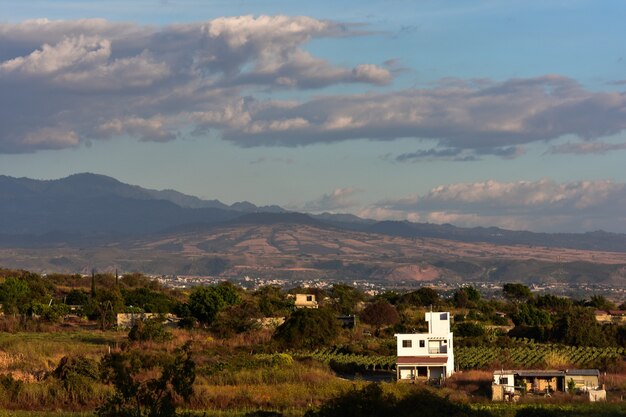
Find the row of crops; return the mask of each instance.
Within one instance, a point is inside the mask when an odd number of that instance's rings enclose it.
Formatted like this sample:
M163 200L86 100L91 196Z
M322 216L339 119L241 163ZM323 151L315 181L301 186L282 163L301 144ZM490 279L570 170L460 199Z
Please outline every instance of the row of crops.
M460 369L481 369L497 367L525 368L540 367L563 367L567 366L586 367L603 367L610 363L621 360L626 353L626 349L619 347L612 347L602 348L567 346L552 344L537 344L520 341L517 346L504 348L495 346L463 347L455 348L455 368ZM310 358L325 363L341 365L363 370L391 370L395 368L396 356L370 355L362 355L343 353L337 348L326 348L313 351L293 353L294 358Z

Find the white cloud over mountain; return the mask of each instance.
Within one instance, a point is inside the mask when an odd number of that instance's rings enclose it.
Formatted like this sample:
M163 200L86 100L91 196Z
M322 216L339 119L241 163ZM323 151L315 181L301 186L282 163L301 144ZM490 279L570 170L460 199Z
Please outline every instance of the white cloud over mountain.
M354 195L360 192L361 190L349 187L347 188L338 188L327 194L325 194L315 200L305 203L302 209L311 212L340 211L355 207L360 203L354 199Z
M461 226L497 226L510 229L552 232L566 230L583 232L601 229L612 231L626 231L626 184L609 181L587 181L558 183L551 180L543 179L536 181L499 182L492 180L473 183L461 183L439 186L422 195L382 201L364 209L358 214L362 216L383 219L387 218L404 219L412 221L440 223L451 223Z

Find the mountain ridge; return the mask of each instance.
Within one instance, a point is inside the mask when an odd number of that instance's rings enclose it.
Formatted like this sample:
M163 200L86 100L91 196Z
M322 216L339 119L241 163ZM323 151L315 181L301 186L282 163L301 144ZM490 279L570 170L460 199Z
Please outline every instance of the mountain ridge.
M587 250L626 252L626 234L598 231L583 233L540 233L508 230L495 227L462 228L449 224L415 223L404 221L363 219L351 214L339 214L329 213L313 214L288 211L276 205L258 206L245 201L228 205L216 200L205 200L173 190L154 190L124 183L112 177L90 173L81 173L55 180L37 180L24 177L16 178L4 175L0 177L0 243L6 247L13 242L22 246L29 241L48 240L50 236L59 236L53 242L62 243L65 235L68 243L93 236L114 238L152 234L175 230L193 230L194 225L209 227L227 223L233 226L254 223L297 223L415 239L433 238L464 242L483 242L496 244L556 247Z

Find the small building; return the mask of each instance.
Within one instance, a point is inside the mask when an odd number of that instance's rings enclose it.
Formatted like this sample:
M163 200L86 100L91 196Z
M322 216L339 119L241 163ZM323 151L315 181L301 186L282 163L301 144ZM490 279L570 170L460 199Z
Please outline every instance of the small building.
M160 318L162 319L164 324L175 325L179 320L175 315L170 313L166 314L150 313L138 312L140 313L118 313L116 317L116 324L118 329L129 329L133 327L138 321L152 320Z
M597 322L604 324L621 324L626 322L626 311L622 310L596 310L594 313Z
M358 319L356 315L340 315L336 317L338 321L342 327L343 328L352 329L356 328L358 321Z
M494 372L492 391L492 400L497 401L515 397L525 393L548 395L556 391L563 392L569 392L572 387L577 392L588 392L600 389L599 378L600 373L598 369L569 369L567 370L500 370Z
M452 375L454 370L453 334L450 330L450 312L427 312L425 317L428 324L428 333L396 334L397 342L397 359L396 363L397 381L402 382L413 382L418 380L433 381L440 381Z
M318 303L314 294L295 294L295 300L294 304L295 308L318 308Z

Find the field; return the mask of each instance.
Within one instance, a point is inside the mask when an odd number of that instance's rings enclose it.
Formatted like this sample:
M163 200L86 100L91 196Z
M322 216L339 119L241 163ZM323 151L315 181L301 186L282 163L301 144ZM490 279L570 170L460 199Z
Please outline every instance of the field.
M582 368L601 367L620 362L626 351L622 348L612 347L602 348L565 346L554 344L538 344L525 340L514 340L515 347L482 346L478 347L455 347L455 366L459 370L506 368L520 369L536 367L577 367ZM381 355L362 355L343 353L341 349L335 348L326 348L310 352L301 352L294 354L301 358L311 358L328 364L360 371L393 370L395 365L396 357Z
M186 341L191 341L197 366L197 376L193 394L187 407L195 414L202 415L201 410L208 416L243 416L247 413L261 409L278 410L286 416L299 417L307 410L316 407L337 396L368 385L366 371L375 371L393 375L395 357L379 355L359 355L343 353L337 348L305 352L271 353L253 351L268 341L268 334L263 332L224 340L214 340L202 331L175 330L173 340L159 344L148 342L134 347L149 352L170 352ZM21 384L21 388L10 396L0 396L0 416L39 417L91 416L93 411L113 391L110 386L95 382L88 397L77 397L65 389L62 383L50 376L62 357L68 355L82 355L96 360L111 350L115 351L126 342L126 332L60 329L52 332L0 333L0 375L11 373ZM495 416L512 417L529 405L515 408L505 405L491 404L488 400L491 375L489 371L458 372L444 387L433 392L437 395L447 396L452 400L470 404L475 410L485 410ZM521 365L529 357L537 358L555 351L563 351L562 347L546 345L541 348L526 341L518 340L518 347L508 350L513 365ZM503 348L458 348L457 359L469 368L471 363L487 367L494 355L504 352ZM572 411L565 411L567 416L626 415L626 411L621 404L608 404L587 410L582 403ZM622 351L595 349L571 349L571 358L578 358L582 367L590 360L621 356ZM388 394L401 398L423 388L409 384L382 383L383 390ZM363 375L349 380L337 377L335 369L344 369ZM561 411L562 404L542 405ZM622 388L626 385L618 378L612 380Z

